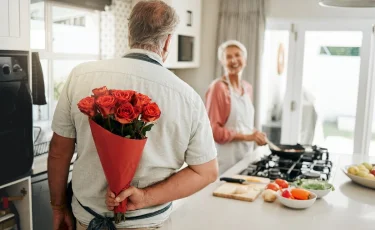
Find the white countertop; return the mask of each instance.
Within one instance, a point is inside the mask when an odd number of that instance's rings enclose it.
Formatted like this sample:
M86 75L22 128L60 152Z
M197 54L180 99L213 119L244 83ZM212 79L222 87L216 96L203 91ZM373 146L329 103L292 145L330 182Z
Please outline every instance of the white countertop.
M360 186L354 183L342 172L341 167L352 163L375 162L375 157L365 157L357 155L337 155L337 157L331 154L331 159L337 159L333 164L337 166L335 172L331 181L335 187L336 190L330 193L322 199L318 199L312 207L302 210L296 210L285 207L276 200L274 203L265 203L260 195L254 202L248 202L215 197L212 194L217 187L223 183L218 180L192 196L179 201L170 217L159 230L228 230L234 229L291 230L315 230L319 229L326 230L349 230L353 229L364 230L375 230L375 190ZM221 176L233 176L243 170L253 160L246 158L227 171Z

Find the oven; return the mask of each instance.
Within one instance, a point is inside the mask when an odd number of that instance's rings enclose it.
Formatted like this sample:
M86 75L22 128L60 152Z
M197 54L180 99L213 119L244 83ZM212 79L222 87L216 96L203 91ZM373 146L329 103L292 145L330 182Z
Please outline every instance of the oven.
M32 116L32 100L29 83L28 65L29 59L29 52L23 51L0 51L0 140L1 147L0 154L2 164L0 168L0 185L12 181L30 174L31 169L33 162L33 139Z

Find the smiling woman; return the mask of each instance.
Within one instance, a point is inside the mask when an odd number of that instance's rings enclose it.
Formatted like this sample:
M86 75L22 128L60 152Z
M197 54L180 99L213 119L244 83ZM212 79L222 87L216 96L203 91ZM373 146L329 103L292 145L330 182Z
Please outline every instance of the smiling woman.
M242 79L242 74L246 65L247 51L244 45L237 41L231 40L222 44L218 49L218 57L225 71L225 75L214 81L209 88L206 94L206 106L210 120L218 152L219 168L220 173L222 173L239 161L246 155L251 153L253 149L253 144L263 145L267 142L264 134L254 129L254 109L252 101L252 97L253 90L251 85Z

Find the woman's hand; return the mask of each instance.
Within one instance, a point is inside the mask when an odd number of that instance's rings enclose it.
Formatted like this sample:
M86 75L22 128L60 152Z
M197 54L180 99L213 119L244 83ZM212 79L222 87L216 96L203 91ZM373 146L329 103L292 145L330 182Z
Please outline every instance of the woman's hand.
M260 132L257 130L256 130L251 134L245 135L245 140L248 141L253 141L257 143L257 145L262 146L266 144L266 135L264 133Z

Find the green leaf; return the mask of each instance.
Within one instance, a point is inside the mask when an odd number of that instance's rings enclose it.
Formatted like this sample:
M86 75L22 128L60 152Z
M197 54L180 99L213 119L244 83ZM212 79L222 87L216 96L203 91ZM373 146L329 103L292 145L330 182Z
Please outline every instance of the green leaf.
M135 131L138 132L139 132L139 131L144 124L144 122L142 121L135 121Z
M142 135L145 136L146 136L146 132L150 131L151 129L154 125L155 124L150 124L145 126L144 126L142 130Z

